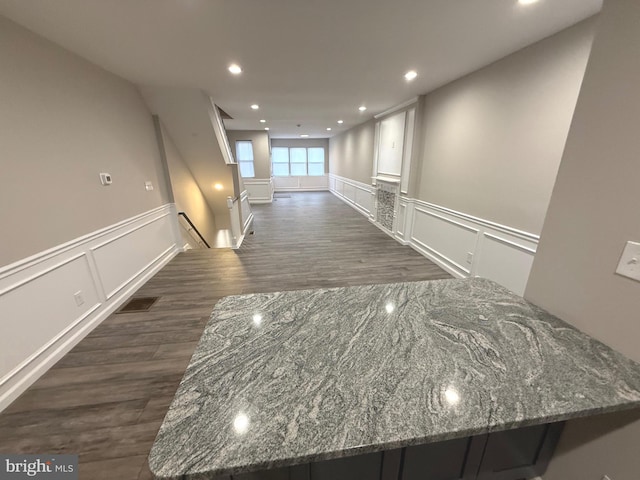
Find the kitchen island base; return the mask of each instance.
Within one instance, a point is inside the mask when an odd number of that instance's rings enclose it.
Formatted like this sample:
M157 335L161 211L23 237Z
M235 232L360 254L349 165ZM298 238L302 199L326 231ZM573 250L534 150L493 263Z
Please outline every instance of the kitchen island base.
M443 480L516 480L533 478L543 474L550 460L565 422L559 422L515 429L487 434L354 456L275 469L217 477L217 480Z

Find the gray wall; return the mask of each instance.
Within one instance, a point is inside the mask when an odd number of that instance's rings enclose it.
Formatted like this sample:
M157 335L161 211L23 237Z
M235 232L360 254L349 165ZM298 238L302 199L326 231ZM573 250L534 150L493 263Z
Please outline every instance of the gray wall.
M216 238L216 225L214 215L191 171L184 161L180 153L165 128L161 126L161 139L167 164L168 173L175 203L178 211L185 212L208 243L214 245Z
M269 139L268 133L265 131L230 130L227 130L227 136L235 158L236 153L235 146L235 141L249 140L253 142L255 177L257 179L269 179L271 176L271 165Z
M345 132L330 139L329 158L329 171L334 174L370 185L372 181L373 169L374 144L375 130L375 121L372 119Z
M272 147L323 147L325 150L325 173L329 173L329 139L325 138L315 139L308 138L306 139L272 139L271 142Z
M421 171L416 195L419 199L536 234L540 232L557 172L588 57L593 34L594 20L590 19L511 55L491 65L429 93L424 99L422 140Z
M3 232L0 265L7 264L167 203L168 195L151 116L135 86L111 74L0 16L0 106L0 224ZM99 172L112 173L114 184L108 187L100 186ZM153 181L154 191L145 191L145 180Z
M640 137L639 133L640 97L637 92L640 81L640 3L636 0L617 0L605 2L581 92L544 226L525 297L635 360L640 362L640 283L614 274L626 240L640 241L640 187ZM636 479L640 471L638 444L640 437L640 422L627 423L638 414L600 420L587 420L570 423L548 472L544 480L599 480L605 472L614 480Z

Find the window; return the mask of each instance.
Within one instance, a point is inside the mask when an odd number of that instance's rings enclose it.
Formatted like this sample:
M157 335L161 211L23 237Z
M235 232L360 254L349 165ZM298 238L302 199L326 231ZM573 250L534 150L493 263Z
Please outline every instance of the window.
M290 166L290 174L293 176L307 176L307 148L289 148Z
M240 175L244 178L251 178L255 177L254 160L252 141L236 141L236 154L238 165L239 163Z
M272 164L274 176L321 176L325 175L325 149L322 147L272 147Z
M325 173L324 161L325 153L324 148L320 147L314 147L308 149L308 176L323 176Z
M273 176L289 176L289 149L286 147L272 147L272 154Z

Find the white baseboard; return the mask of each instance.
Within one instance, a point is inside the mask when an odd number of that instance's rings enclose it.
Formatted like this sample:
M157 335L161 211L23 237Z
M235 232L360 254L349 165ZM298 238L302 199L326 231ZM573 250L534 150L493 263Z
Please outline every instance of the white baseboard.
M465 278L471 276L480 276L494 280L518 294L523 295L537 248L539 237L536 235L470 215L416 199L401 196L396 209L396 219L393 233L385 229L374 221L375 195L375 187L336 175L330 174L329 185L332 193L364 215L383 231L390 235L403 245L407 245L426 257L457 278Z
M124 302L141 286L182 250L176 235L177 214L174 204L168 204L48 250L0 269L0 374L0 412L5 408ZM79 291L84 303L77 305L74 296Z

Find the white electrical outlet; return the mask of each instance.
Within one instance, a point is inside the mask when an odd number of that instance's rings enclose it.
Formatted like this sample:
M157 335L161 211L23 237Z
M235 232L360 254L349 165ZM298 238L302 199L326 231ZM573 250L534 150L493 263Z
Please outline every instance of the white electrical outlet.
M84 304L85 302L82 293L82 291L79 291L74 294L74 298L77 305L78 306L80 306Z
M147 191L151 191L154 190L154 189L153 185L151 181L145 181L145 188Z
M111 185L112 183L112 178L111 174L107 173L101 173L99 174L101 183L104 186Z
M473 253L471 252L467 252L466 262L469 264L472 264L473 260Z
M640 243L629 241L626 245L623 252L616 271L617 274L636 280L640 281Z

